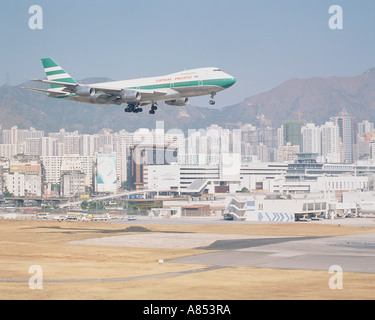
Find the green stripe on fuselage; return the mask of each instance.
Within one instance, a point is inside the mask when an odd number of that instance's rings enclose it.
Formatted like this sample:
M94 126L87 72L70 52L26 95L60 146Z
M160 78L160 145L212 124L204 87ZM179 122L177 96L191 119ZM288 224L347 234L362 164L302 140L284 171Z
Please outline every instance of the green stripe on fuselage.
M231 78L227 78L225 79L221 79L209 80L205 80L203 81L203 85L214 86L218 86L224 88L228 88L234 84L235 80Z
M185 82L178 82L174 83L174 87L176 88L180 88L193 86L197 86L199 85L199 81L189 81Z

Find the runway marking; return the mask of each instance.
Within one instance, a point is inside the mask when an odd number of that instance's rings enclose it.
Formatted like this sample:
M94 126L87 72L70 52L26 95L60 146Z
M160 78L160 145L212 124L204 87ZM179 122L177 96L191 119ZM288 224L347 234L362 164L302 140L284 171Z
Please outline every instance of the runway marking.
M294 257L299 256L306 255L306 253L300 252L279 252L277 253L271 254L268 256L275 257Z

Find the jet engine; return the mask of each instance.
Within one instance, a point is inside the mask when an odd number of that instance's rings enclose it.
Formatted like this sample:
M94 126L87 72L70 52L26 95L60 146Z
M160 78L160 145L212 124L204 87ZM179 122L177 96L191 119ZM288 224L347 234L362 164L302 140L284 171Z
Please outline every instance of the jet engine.
M189 104L189 99L187 98L180 98L182 99L177 99L173 100L165 101L166 104L172 106L185 106Z
M123 90L122 90L120 95L122 99L124 102L128 102L139 101L141 98L141 93L135 90L131 90L125 89Z
M95 89L88 86L78 86L76 89L75 93L79 96L94 96L96 92L95 93Z

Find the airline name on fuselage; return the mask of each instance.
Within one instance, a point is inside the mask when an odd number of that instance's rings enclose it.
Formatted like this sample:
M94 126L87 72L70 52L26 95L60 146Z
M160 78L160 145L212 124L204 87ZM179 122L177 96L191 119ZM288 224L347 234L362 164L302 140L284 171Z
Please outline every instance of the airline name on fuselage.
M182 77L166 78L161 79L157 79L156 82L158 83L165 82L169 82L173 80L175 81L186 80L191 80L194 76L184 76ZM200 76L196 75L194 78L198 78Z

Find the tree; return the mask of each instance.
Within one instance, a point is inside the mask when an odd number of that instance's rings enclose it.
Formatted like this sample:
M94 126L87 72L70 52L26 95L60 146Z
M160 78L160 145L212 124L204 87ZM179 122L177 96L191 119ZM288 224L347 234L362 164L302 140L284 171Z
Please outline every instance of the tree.
M89 206L89 204L87 200L85 200L81 203L81 207L83 210L87 210Z
M93 201L89 203L89 209L96 210L101 210L105 209L105 205L103 201L97 200L98 201Z
M123 181L121 184L121 188L126 190L130 190L132 189L132 185L130 181Z
M7 188L5 188L5 191L3 193L3 197L9 198L14 197L14 194L9 192Z

